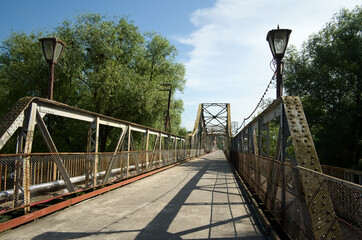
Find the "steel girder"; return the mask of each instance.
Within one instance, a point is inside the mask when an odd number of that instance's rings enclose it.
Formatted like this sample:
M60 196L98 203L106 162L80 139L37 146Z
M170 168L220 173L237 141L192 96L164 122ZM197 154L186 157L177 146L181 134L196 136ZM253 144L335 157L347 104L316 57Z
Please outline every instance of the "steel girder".
M22 155L22 164L15 164L15 166L14 207L21 205L29 205L30 201L30 187L31 183L30 176L30 165L29 163L30 157L26 155L32 153L32 146L35 127L37 125L50 153L54 153L52 156L54 163L54 177L59 172L69 192L72 192L76 190L70 179L61 157L51 136L43 119L45 115L54 115L90 123L89 125L87 152L92 153L98 153L99 126L103 125L121 129L120 136L114 151L114 155L111 159L108 166L102 184L106 183L110 176L116 152L120 151L122 144L126 143L128 152L132 150L132 133L137 132L142 134L146 141L144 148L139 150L149 151L149 135L155 136L156 142L153 151L159 151L159 160L161 160L161 150L167 141L172 142L172 145L167 146L168 150L171 146L174 149L186 147L185 139L175 135L126 121L121 120L73 107L54 101L46 99L29 97L25 97L20 99L2 121L0 128L0 150L4 146L13 135L18 132L16 151ZM88 186L94 186L100 183L97 178L98 172L98 154L90 154L92 161L89 162L86 180ZM147 153L146 167L148 168L152 165L149 162ZM18 196L20 191L22 191L23 201ZM128 156L127 167L127 176L129 169L129 158ZM26 206L25 211L27 212L29 208Z
M217 142L220 142L220 137L224 139L223 142L223 146L226 150L228 148L230 140L229 140L232 135L231 130L230 105L229 103L200 103L199 106L197 115L193 131L190 135L191 140L192 148L199 148L200 146L206 150L207 152L216 149Z
M317 175L309 173L308 171L322 172L321 167L300 99L296 97L285 96L276 100L265 110L233 137L231 149L230 159L240 172L247 171L242 174L258 194L266 206L282 224L283 228L296 239L312 238L317 239L341 239L341 232L327 186ZM290 216L290 212L294 212L295 216ZM294 227L300 228L297 232Z

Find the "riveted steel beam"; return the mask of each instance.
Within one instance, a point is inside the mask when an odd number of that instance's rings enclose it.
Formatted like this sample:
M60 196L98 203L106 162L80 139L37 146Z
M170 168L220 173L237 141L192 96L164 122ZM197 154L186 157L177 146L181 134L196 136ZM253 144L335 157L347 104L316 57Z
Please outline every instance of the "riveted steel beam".
M309 209L309 213L312 224L314 235L316 239L341 239L342 235L336 218L332 202L328 190L327 185L319 181L318 176L309 174L301 171L297 171L301 193L298 195L305 199L304 200ZM283 102L285 110L286 119L288 123L289 129L293 144L295 153L295 159L292 163L296 166L300 166L314 171L321 172L321 167L309 128L306 117L303 110L302 104L299 97L283 97Z

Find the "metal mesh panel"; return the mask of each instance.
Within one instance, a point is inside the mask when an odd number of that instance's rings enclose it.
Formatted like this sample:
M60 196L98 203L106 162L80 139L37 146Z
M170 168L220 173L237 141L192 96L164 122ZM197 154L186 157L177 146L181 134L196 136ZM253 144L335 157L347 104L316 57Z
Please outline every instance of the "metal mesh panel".
M321 173L300 167L293 167L288 163L283 164L270 158L262 157L244 153L231 151L230 156L230 160L244 181L258 197L283 228L286 233L293 239L314 239L311 218L314 212L320 211L318 206L318 202L324 203L323 199L329 197L324 194L323 188L327 186L328 192L332 201L336 216L325 214L325 218L318 219L319 224L328 223L332 221L337 221L341 229L343 239L362 239L362 187L359 185L340 180ZM317 190L312 198L317 200L306 203L304 192L299 181L307 181L307 187ZM328 238L333 239L334 230L333 227L327 231L326 236L317 236L318 239ZM306 179L299 179L303 176L310 176Z
M127 175L127 165L128 167L128 177L135 175L201 154L203 151L199 149L173 149L171 150L164 150L110 153L84 153L62 154L41 154L19 155L6 155L0 156L0 211L5 211L13 208L36 203L62 195L69 192L63 176L54 160L55 157L61 160L66 172L68 178L75 190L79 190L101 184L125 178ZM29 188L30 196L25 198L24 189ZM107 169L110 169L109 177L106 176ZM28 160L29 164L24 166L23 162ZM24 183L29 183L25 187Z

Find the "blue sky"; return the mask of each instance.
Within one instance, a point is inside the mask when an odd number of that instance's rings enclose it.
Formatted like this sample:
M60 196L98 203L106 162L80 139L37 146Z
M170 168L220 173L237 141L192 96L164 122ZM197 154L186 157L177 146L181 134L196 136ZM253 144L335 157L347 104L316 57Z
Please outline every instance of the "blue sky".
M265 38L268 31L280 24L280 27L292 29L290 43L300 48L303 42L313 33L318 32L342 7L353 9L356 5L361 4L360 0L248 0L96 0L64 0L60 1L38 0L0 0L0 41L4 40L13 32L29 32L45 31L57 26L65 19L71 19L76 15L83 13L98 13L110 16L128 16L142 32L154 31L168 38L172 44L176 46L179 52L178 60L186 65L187 84L183 94L177 92L177 97L183 98L185 110L182 116L183 124L188 130L192 130L196 116L198 104L204 102L226 102L231 103L231 113L232 121L242 122L243 118L249 115L258 102L271 78L273 73L269 66L272 56ZM274 99L275 89L271 88L266 96Z

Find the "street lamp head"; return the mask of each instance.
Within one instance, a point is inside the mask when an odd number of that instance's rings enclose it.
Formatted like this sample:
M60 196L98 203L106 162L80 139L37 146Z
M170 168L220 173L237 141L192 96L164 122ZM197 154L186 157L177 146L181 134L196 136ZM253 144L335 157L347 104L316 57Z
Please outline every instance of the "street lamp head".
M42 43L42 48L44 55L45 58L48 63L57 63L59 58L61 55L63 51L65 46L66 46L64 42L63 43L60 39L54 38L43 38L38 40Z
M269 31L266 39L269 43L270 48L275 59L282 59L284 56L288 42L290 34L292 30L288 29L279 29L279 25L278 24L278 28Z

